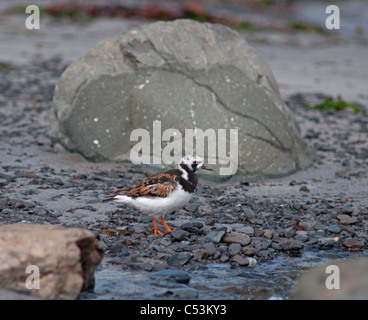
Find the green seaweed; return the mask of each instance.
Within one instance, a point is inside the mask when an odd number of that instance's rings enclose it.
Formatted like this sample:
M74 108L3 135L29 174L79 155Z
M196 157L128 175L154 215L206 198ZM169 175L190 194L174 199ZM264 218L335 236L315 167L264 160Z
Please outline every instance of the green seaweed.
M289 24L289 28L292 30L298 31L309 32L313 33L314 32L325 35L328 34L327 29L323 28L322 26L318 25L303 21L296 21Z
M324 110L343 111L347 109L351 109L356 112L358 113L363 112L358 106L352 103L347 102L339 97L335 100L331 98L327 98L323 103L316 105L313 106L308 104L304 104L304 108L305 107L313 109Z

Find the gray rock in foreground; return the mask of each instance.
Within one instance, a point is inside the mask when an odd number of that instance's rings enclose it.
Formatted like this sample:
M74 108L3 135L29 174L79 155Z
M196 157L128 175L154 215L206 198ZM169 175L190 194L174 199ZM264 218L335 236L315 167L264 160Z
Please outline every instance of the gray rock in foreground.
M367 275L368 269L368 258L357 258L344 261L332 261L326 264L312 268L303 274L300 278L292 298L296 300L368 300L368 279Z
M131 148L138 143L130 139L131 132L136 129L149 130L151 147L147 152L143 149L143 157L148 160L161 159L161 152L152 147L154 121L160 121L161 135L167 129L177 129L177 135L165 138L178 141L174 162L186 153L184 143L185 129L214 129L217 148L208 153L197 146L196 154L205 157L205 161L217 169L231 167L226 171L218 172L226 178L234 174L251 177L279 176L293 172L310 164L310 156L299 136L297 126L289 110L280 99L277 85L271 70L250 45L232 29L221 25L197 22L189 20L178 20L171 22L158 22L137 27L115 38L106 39L69 67L62 75L56 87L52 112L50 136L69 150L80 153L91 161L115 160L131 160ZM230 129L238 129L238 144L234 136L230 136ZM171 166L170 157L162 157L164 165ZM226 129L226 137L222 138L219 129ZM226 145L231 154L230 163L226 150ZM163 142L160 147L164 150L168 142ZM238 145L238 158L235 150ZM233 149L229 142L235 143Z
M82 290L92 289L94 285L94 272L96 267L102 259L102 250L99 246L97 238L91 231L77 228L66 228L58 226L27 224L0 225L0 288L21 292L43 299L77 299Z

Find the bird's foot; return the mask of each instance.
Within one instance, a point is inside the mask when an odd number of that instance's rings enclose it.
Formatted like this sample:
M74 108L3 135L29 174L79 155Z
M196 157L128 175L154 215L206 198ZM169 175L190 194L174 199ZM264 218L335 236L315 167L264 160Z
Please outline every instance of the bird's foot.
M179 228L170 229L170 228L167 224L165 220L164 221L163 217L160 217L161 222L162 222L165 227L167 232L172 232L178 229Z
M159 233L162 237L163 236L165 235L158 229L156 221L154 217L152 217L154 227L153 228L154 234L157 236Z

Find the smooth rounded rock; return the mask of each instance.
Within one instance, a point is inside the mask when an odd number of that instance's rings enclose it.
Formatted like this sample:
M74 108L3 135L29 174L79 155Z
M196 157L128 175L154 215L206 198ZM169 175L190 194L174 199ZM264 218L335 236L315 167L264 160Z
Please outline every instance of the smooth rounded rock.
M163 280L173 280L178 283L189 283L190 279L191 278L189 274L183 271L179 270L176 270L166 269L150 274L150 278L154 279Z
M208 154L197 145L197 154L204 158L204 162L212 164L219 174L207 177L222 179L238 176L260 177L285 175L310 165L311 161L310 154L299 135L299 129L293 116L279 96L279 90L272 71L251 46L234 30L221 24L201 23L191 20L177 20L168 22L158 22L142 25L120 35L103 41L66 69L56 86L50 119L51 125L50 135L54 143L59 143L69 150L77 152L92 161L115 160L131 160L131 152L138 140L132 134L135 129L145 130L148 145L152 143L154 127L160 148L142 148L141 159L145 159L145 164L153 164L154 159L164 166L172 165L170 157L162 157L161 151L166 146L162 134L168 129L176 129L176 135L172 137L182 150L185 138L191 135L184 130L199 129L212 137L217 150L231 149L231 156L218 152ZM175 163L182 157L182 152L175 152Z

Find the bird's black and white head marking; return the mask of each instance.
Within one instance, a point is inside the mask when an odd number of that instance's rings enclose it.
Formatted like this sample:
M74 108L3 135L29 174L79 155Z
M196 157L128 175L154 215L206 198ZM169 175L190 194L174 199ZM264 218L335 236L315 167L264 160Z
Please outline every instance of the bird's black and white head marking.
M178 169L182 172L182 178L188 181L189 179L189 175L191 175L195 173L199 168L200 164L202 163L201 159L197 156L184 156L186 157L182 158L178 165Z
M186 156L180 161L179 166L180 168L185 170L195 172L199 170L202 166L203 165L202 162L201 158L195 155L191 156L190 154L190 156Z
M186 180L187 180L194 174L199 170L202 169L213 171L213 170L208 168L204 166L202 161L200 157L196 155L189 155L191 156L186 156L180 161L178 165L178 169L182 172L182 178Z

